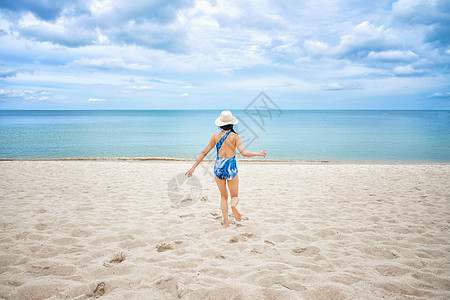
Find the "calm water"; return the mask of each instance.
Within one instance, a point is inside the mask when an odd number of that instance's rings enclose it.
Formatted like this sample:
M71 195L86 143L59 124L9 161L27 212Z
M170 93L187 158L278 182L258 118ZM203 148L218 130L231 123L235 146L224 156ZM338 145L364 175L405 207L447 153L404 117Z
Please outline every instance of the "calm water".
M242 110L232 111L240 120L236 130L242 137L247 150L254 151L267 150L267 159L332 160L422 161L450 162L450 111L340 111L308 110L258 111L246 112ZM145 157L196 158L208 143L210 136L219 130L213 123L221 111L165 110L141 111L0 111L0 158L92 158ZM215 158L214 148L207 158Z

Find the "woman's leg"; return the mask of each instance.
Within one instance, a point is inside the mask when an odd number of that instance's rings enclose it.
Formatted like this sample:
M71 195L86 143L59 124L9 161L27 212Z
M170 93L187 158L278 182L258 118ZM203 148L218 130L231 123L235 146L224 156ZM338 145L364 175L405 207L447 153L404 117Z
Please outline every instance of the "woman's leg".
M228 213L228 204L227 200L228 198L228 194L226 186L226 180L215 177L217 185L220 191L221 197L221 201L220 205L224 221L223 226L223 227L227 227L229 226Z
M239 186L239 180L238 175L239 177L238 173L232 180L227 180L229 190L230 190L231 201L231 205L236 206L239 202L238 194Z
M235 215L236 220L240 221L241 220L241 216L236 207L238 205L239 201L238 195L239 185L239 181L238 174L231 180L227 181L231 196L231 207L233 211L234 217Z

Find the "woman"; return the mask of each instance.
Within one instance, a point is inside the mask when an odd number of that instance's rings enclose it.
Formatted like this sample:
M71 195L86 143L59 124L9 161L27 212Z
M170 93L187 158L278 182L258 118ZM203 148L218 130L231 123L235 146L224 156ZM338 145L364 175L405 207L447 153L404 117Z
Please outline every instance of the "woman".
M228 212L228 192L226 186L228 182L228 187L231 197L231 207L234 216L237 221L241 221L241 216L236 207L239 202L238 193L238 170L236 164L235 153L236 147L243 157L266 156L266 151L254 152L250 152L245 150L240 136L233 130L233 125L238 123L238 120L234 117L230 111L222 111L221 115L216 119L215 124L223 130L212 135L206 148L202 151L194 165L186 173L190 178L194 172L195 169L215 145L217 149L217 157L214 168L215 179L221 195L221 203L220 205L224 221L223 227L229 227Z

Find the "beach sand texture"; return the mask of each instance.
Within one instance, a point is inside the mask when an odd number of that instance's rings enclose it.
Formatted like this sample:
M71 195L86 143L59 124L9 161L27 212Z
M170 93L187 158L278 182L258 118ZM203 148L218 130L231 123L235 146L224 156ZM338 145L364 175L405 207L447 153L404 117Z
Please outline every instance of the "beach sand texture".
M450 299L450 165L442 164L383 165L371 164L306 164L238 162L240 181L240 211L244 219L236 224L230 210L230 228L221 228L220 196L213 177L199 166L194 174L202 184L201 200L188 207L175 206L168 197L168 184L176 174L187 172L192 162L138 161L2 161L0 165L0 299L84 299L96 297L103 299L442 299ZM201 164L212 171L210 161Z

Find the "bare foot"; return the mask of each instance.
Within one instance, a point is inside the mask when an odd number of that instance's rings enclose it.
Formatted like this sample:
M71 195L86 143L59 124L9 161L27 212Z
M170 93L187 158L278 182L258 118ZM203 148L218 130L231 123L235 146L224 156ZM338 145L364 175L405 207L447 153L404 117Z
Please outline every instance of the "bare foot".
M224 228L225 228L229 227L229 223L227 221L226 223L224 222L222 226Z
M238 210L237 210L235 206L231 206L231 208L233 212L234 216L237 221L241 221L241 215Z

